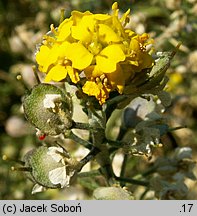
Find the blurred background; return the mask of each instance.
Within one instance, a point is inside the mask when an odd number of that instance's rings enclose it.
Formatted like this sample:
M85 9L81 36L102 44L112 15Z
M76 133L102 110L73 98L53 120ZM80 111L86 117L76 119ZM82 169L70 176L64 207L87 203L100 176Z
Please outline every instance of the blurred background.
M35 79L32 69L32 65L35 64L35 56L36 44L41 42L43 34L49 31L49 27L52 22L57 27L60 19L60 9L65 8L65 17L69 17L72 10L84 11L89 10L94 13L110 13L111 7L114 1L110 0L19 0L0 0L0 155L6 155L13 160L21 159L27 151L39 145L39 141L35 135L35 129L28 124L24 117L21 105L22 97L24 96L26 88L30 88L36 84ZM197 32L197 0L118 0L120 14L125 12L129 7L131 10L131 21L127 27L132 29L139 34L146 32L155 39L155 47L156 51L168 51L174 49L179 41L183 44L175 57L168 72L170 80L166 89L172 94L172 105L167 109L166 113L170 118L171 126L188 126L184 129L178 130L163 138L164 147L163 154L170 154L175 147L190 146L193 150L193 158L197 161L197 42L196 38ZM76 184L68 189L62 190L48 190L47 192L31 195L32 183L28 180L19 172L11 172L9 168L17 163L0 159L0 199L91 199L91 189L85 184ZM191 189L187 199L197 199L197 186L196 182L188 180L187 185ZM23 80L16 80L20 73ZM132 164L132 169L135 165L136 164Z

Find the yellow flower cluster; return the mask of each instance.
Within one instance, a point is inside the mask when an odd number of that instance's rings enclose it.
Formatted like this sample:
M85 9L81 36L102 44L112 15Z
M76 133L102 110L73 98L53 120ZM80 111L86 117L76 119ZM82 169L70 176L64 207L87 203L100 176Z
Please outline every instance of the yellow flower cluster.
M153 60L146 50L146 45L152 42L146 33L139 35L125 27L129 20L130 9L120 18L118 16L118 4L115 2L112 6L113 14L93 14L88 11L82 13L77 11L73 11L70 18L66 19L56 28L51 25L52 36L46 34L44 37L43 43L39 51L36 55L36 60L39 66L39 71L46 73L45 81L60 81L66 78L68 75L73 83L76 83L85 78L85 82L82 88L84 93L96 97L100 104L103 104L109 96L109 92L116 90L121 94L122 94L125 84L133 77L136 72L140 72L142 69L151 67L153 64Z

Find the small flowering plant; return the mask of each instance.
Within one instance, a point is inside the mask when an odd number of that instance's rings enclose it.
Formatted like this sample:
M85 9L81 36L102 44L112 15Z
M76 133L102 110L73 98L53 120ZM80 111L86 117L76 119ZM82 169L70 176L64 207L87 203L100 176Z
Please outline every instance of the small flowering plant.
M142 174L138 173L133 177L125 173L128 158L139 156L151 159L155 149L162 146L161 137L172 130L168 125L167 117L162 116L166 106L170 106L170 96L164 89L168 79L165 74L177 50L154 54L153 41L146 32L140 35L127 28L130 18L130 10L126 11L120 18L117 2L112 5L112 14L94 14L88 11L84 12L73 11L70 17L63 20L58 27L51 25L51 29L43 38L37 49L36 56L37 69L35 73L39 83L25 95L23 102L24 112L27 119L36 128L38 137L42 140L46 137L53 140L48 143L43 141L43 145L27 153L24 158L24 167L21 168L35 184L31 193L39 192L49 188L64 188L75 183L77 179L89 178L93 181L92 176L101 176L104 180L94 188L93 195L95 199L134 199L135 197L129 189L124 187L130 184L146 186L145 191L153 190L158 199L169 198L184 198L187 188L184 182L185 178L195 179L192 170L194 166L191 156L191 148L177 149L175 159L171 159L171 164L167 158L157 160L154 166ZM87 149L89 153L80 160L67 151L62 143L68 138ZM119 152L124 156L120 175L115 174L113 167L114 156ZM88 120L84 123L73 118L73 114L76 104L80 105ZM114 125L114 112L121 109L122 116L118 132L111 132L111 137L107 131L113 131ZM93 161L97 162L96 168L87 172L81 171L85 164ZM75 133L75 129L89 131L88 139L84 139ZM174 177L170 176L164 178L161 173L165 169L173 172ZM43 73L44 79L39 77ZM184 191L180 186L184 184ZM179 186L175 185L178 180ZM165 183L165 188L161 185Z

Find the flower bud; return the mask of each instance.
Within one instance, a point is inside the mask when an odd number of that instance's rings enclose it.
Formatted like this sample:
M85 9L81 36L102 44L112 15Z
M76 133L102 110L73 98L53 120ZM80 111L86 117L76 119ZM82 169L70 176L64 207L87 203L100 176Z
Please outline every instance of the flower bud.
M33 124L37 128L44 134L49 135L57 135L64 132L67 129L71 128L72 124L72 104L71 100L67 94L59 88L53 85L49 84L43 84L43 83L36 86L31 90L30 94L25 97L23 104L25 115L28 121Z

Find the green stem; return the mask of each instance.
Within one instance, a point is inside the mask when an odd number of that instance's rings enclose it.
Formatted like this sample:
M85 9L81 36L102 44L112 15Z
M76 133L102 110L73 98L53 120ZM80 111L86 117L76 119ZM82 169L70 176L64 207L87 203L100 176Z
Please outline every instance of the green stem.
M142 200L145 196L149 190L149 188L146 188L146 189L142 194L140 197L140 200Z
M101 175L100 171L98 170L91 170L93 171L85 172L78 173L78 177L83 177L81 178L90 177L95 177Z
M92 147L92 143L88 141L84 140L76 135L71 131L70 130L69 135L65 134L64 133L65 137L65 138L69 138L73 140L77 143L81 144L82 145L86 148L91 149Z
M157 168L158 167L154 166L144 172L140 174L138 174L132 177L134 179L140 179L147 176L156 172Z
M105 108L106 119L108 120L113 112L117 107L117 104L123 101L128 97L126 96L121 95L117 96L111 99L106 102L106 110Z
M149 186L149 182L147 181L143 181L129 178L117 177L115 177L116 180L121 182L135 184L135 185L139 185L147 187Z
M121 168L120 177L123 178L125 174L127 162L128 160L128 156L129 155L125 154L124 157ZM121 186L123 187L124 186L124 182L121 182Z
M119 95L111 99L106 102L107 106L111 106L111 105L119 103L128 98L128 96L126 95Z
M79 168L77 170L79 173L80 171L83 167L83 166L93 159L95 158L95 157L100 151L98 148L94 147L92 149L88 154L88 155L85 156L79 163Z
M110 140L106 139L105 143L110 145L111 147L120 148L125 144L124 142L120 141L116 140L118 141L114 140L116 141L112 140Z
M140 175L143 177L145 177L151 174L156 172L157 168L158 167L154 166L152 167Z
M128 159L128 155L126 154L124 154L124 157L121 168L120 176L122 179L125 175L126 167ZM121 141L124 137L124 136L128 129L122 126L121 125L120 129L117 139L120 143ZM126 183L122 182L119 184L123 187L125 184Z
M34 73L34 75L36 79L37 84L40 84L41 82L38 75L36 66L32 66L32 69Z
M88 114L90 126L93 128L99 128L99 131L98 129L94 130L90 130L90 132L93 144L96 147L100 150L100 152L97 156L96 158L101 168L100 167L101 172L105 177L108 182L109 186L110 185L114 178L114 174L112 169L109 151L108 147L105 143L106 138L105 140L106 117L102 110L94 110L93 107L90 109L88 109Z
M90 125L87 123L75 122L73 121L72 129L73 128L87 130L91 129Z
M181 129L187 128L187 126L176 126L178 127L170 128L169 127L168 132L170 132Z
M73 120L72 128L86 130L99 130L100 128L91 127L89 123L74 122Z

